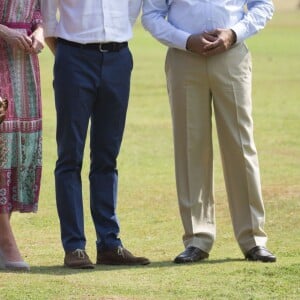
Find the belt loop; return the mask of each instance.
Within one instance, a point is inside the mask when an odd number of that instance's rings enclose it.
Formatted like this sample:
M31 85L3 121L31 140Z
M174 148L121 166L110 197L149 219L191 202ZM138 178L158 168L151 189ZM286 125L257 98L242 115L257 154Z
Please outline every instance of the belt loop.
M109 52L109 50L105 49L102 48L103 44L100 43L99 46L99 51L103 53Z

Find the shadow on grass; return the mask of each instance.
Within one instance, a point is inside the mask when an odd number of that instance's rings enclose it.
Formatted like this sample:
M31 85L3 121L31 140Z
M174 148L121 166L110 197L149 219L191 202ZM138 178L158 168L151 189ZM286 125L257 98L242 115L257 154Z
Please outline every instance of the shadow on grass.
M70 275L81 273L103 272L130 269L138 269L165 268L169 268L192 267L201 264L208 265L229 263L246 261L243 259L233 258L227 258L225 259L212 260L208 260L200 261L195 263L181 264L176 264L171 261L154 261L148 265L142 266L121 266L99 265L95 265L95 269L72 269L66 268L60 265L46 266L31 266L30 272L24 272L24 274L36 274L61 276ZM17 273L17 271L0 270L0 273L6 273L8 272L13 273Z

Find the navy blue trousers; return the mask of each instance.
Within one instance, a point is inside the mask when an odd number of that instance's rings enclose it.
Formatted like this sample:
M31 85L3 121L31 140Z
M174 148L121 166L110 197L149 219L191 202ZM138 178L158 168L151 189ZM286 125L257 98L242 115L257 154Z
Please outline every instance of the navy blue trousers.
M133 64L130 50L126 47L117 52L107 52L103 53L96 49L79 48L58 42L54 68L54 80L55 100L57 116L57 130L56 134L58 151L58 157L55 170L56 200L61 229L61 237L64 250L71 251L78 248L85 249L86 241L84 229L84 220L81 173L85 143L90 121L90 171L89 175L90 189L90 208L96 232L98 249L111 249L121 245L121 241L118 236L119 232L119 226L116 214L118 176L117 167L117 160L123 135L129 96L130 78Z

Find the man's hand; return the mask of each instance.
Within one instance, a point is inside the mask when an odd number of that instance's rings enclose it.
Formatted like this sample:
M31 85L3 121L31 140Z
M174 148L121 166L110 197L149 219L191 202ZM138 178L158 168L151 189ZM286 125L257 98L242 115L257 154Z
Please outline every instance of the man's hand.
M209 32L205 32L202 34L195 34L190 36L187 41L187 50L206 56L212 56L224 52L230 48L234 44L236 40L236 35L233 30L229 29L217 29Z
M217 40L217 38L212 35L204 34L193 34L187 39L186 49L192 52L197 53L201 55L204 55L205 49Z

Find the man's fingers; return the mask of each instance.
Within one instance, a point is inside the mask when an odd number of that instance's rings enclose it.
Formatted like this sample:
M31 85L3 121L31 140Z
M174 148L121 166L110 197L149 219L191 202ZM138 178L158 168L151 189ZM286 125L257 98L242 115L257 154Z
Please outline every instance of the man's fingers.
M203 55L206 56L212 56L218 54L219 54L225 51L223 46L217 46L217 47L210 49L206 49L203 51Z
M213 49L215 49L219 47L221 47L222 43L223 42L219 39L218 39L213 42L211 42L203 47L204 51L209 51Z
M203 35L203 36L207 41L211 42L215 42L218 38L219 37L213 34L208 32L204 32Z

